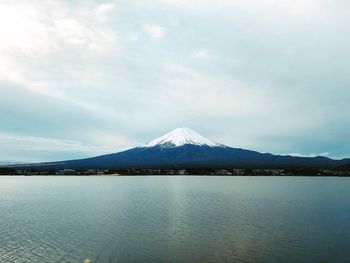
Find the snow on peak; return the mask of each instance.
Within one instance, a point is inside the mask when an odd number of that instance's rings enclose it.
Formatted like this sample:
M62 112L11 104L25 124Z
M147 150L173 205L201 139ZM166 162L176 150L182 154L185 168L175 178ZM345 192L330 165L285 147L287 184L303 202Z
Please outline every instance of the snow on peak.
M213 147L218 146L222 146L203 137L194 131L188 128L183 127L185 128L177 128L161 137L154 140L146 144L146 147L152 147L157 145L173 147L185 145L185 144L200 145Z

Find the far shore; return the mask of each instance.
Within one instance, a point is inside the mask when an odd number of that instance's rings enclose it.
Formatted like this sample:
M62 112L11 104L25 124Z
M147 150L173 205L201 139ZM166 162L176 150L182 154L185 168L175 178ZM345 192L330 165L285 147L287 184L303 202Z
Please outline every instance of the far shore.
M54 169L55 168L45 169L37 167L0 167L0 175L8 175L39 176L317 176L322 177L327 176L342 177L346 177L350 176L350 170L330 169L307 167L279 168L215 168L209 167L200 168L202 167L186 168L138 168L116 169Z
M136 174L138 175L122 174L106 174L84 175L38 175L40 174L28 175L18 174L14 175L8 174L10 175L0 175L0 177L157 177L155 176L164 177L350 177L350 175L349 174L339 175L218 175L198 174L176 175L158 174L148 175Z

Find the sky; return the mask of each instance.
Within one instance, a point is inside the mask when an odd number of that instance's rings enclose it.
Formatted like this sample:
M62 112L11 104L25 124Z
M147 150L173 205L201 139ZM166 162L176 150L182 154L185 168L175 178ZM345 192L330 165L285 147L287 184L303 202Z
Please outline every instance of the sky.
M334 158L350 157L350 33L350 1L340 0L117 0L113 1L83 0L1 0L0 5L0 163L13 162L37 162L79 158L108 153L150 141L178 127L188 127L214 141L230 146L280 154L307 156L323 155Z

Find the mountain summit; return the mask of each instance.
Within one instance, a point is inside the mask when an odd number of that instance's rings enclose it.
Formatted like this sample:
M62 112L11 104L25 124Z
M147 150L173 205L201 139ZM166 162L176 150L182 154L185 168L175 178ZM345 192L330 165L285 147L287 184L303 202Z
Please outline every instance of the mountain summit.
M146 144L144 147L153 147L159 145L157 146L170 147L176 147L185 145L189 144L193 145L197 145L213 147L221 146L223 145L218 144L207 139L202 136L189 128L184 127L182 128L177 128L161 137L158 138Z

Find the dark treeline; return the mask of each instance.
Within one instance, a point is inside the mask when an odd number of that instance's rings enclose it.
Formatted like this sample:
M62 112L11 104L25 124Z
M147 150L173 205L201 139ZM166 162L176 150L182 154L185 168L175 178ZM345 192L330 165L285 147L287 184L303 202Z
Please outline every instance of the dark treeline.
M2 167L0 167L0 175L13 175L17 174L16 170L12 168Z
M0 175L130 175L128 176L136 175L193 175L206 175L235 176L350 176L350 169L333 169L307 168L303 167L297 168L273 169L233 168L228 167L220 168L205 167L187 168L145 168L117 169L106 169L102 170L98 169L40 169L36 168L20 169L0 167Z

